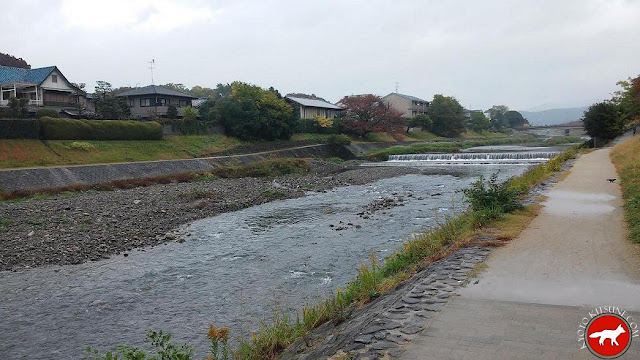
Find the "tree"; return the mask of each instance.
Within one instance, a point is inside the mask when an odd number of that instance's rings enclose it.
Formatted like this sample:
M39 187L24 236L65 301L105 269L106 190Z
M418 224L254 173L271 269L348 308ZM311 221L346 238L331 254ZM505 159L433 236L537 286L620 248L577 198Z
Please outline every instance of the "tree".
M456 137L465 131L465 126L466 118L464 109L454 97L444 96L440 94L436 94L429 106L428 110L428 114L433 122L432 128L432 132L437 135L447 137Z
M430 131L432 128L433 123L429 115L425 114L420 114L411 118L408 123L407 129L407 133L408 133L410 128L416 127L420 127L422 131Z
M473 112L471 115L471 127L473 131L477 132L481 132L490 128L491 127L491 123L490 119L485 116L484 113L480 112Z
M501 130L502 128L509 127L509 124L507 120L505 115L507 111L509 111L508 107L504 105L494 105L493 107L485 111L489 116L492 128L496 130Z
M231 94L219 102L218 111L228 133L241 139L250 140L265 139L263 140L289 139L293 133L295 125L295 119L293 115L293 108L289 105L274 92L256 86L241 82L234 82L231 86Z
M117 97L110 83L105 81L97 81L95 86L94 99L96 106L96 113L99 118L106 119L127 119L131 114L129 105L126 99L121 97Z
M518 112L513 110L508 110L510 111L505 112L504 117L506 121L504 122L509 124L508 126L512 128L522 128L525 124L529 124L527 120Z
M167 108L167 114L166 114L168 119L173 120L177 118L178 114L176 106L173 104L169 104Z
M392 108L383 101L381 97L367 93L367 95L347 96L340 101L346 108L341 120L340 124L344 132L350 133L361 137L370 132L382 132L393 133L403 131L408 121L402 117L402 113Z
M160 87L176 91L191 95L191 93L189 89L184 85L180 83L175 84L173 83L167 83L169 84L159 85Z
M184 121L191 121L196 120L196 119L199 115L199 110L190 106L188 106L183 110L184 114L183 117Z
M625 121L629 121L640 120L640 76L634 78L630 78L627 80L620 81L616 84L622 87L622 90L615 91L612 101L618 106Z
M584 126L589 136L603 140L610 140L621 134L623 130L623 118L620 114L619 106L610 101L605 101L591 105L585 113L583 120Z
M488 114L490 119L494 118L500 114L504 115L509 109L507 106L503 105L494 105L489 109L484 112Z
M74 87L75 103L78 118L82 118L83 105L81 101L81 97L86 96L86 91L85 93L84 89L87 85L84 83L72 83L73 87Z
M21 58L17 58L11 55L3 53L0 53L0 65L12 67L16 67L21 68L30 69L31 67L26 61Z

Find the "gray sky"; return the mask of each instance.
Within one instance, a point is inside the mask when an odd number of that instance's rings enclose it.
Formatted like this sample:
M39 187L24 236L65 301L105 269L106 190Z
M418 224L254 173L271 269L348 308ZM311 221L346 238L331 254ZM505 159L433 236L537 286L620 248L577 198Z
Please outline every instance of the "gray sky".
M109 81L115 86L143 86L151 83L148 60L156 59L155 84L172 82L213 87L217 84L240 80L266 87L273 86L285 94L291 92L313 93L334 102L345 95L367 93L385 95L394 90L397 80L400 92L430 100L435 93L455 96L465 107L486 109L495 104L503 104L517 110L588 105L595 101L607 98L617 89L616 81L640 74L640 0L592 0L376 1L237 0L229 1L110 0L106 1L68 0L51 1L22 0L2 3L0 15L3 24L0 51L24 58L34 67L56 65L73 82L85 82L91 91L97 80Z

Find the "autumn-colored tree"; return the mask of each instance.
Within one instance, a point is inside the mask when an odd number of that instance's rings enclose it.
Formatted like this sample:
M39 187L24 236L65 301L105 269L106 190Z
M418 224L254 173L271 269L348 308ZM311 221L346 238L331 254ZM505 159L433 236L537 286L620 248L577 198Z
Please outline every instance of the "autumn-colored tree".
M12 67L16 67L21 68L30 69L31 67L26 61L21 58L17 58L11 55L3 53L0 53L0 65Z
M366 95L346 96L339 102L346 108L340 123L343 132L353 134L361 137L370 132L381 132L394 133L403 132L408 120L402 117L402 113L392 108L383 101L381 97L371 94Z

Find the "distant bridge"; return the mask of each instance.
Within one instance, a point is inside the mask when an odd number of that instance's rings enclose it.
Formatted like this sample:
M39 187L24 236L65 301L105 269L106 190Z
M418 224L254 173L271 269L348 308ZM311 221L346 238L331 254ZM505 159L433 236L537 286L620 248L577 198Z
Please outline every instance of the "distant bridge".
M586 132L583 125L564 125L533 126L523 129L524 132L531 134L543 136L585 136Z

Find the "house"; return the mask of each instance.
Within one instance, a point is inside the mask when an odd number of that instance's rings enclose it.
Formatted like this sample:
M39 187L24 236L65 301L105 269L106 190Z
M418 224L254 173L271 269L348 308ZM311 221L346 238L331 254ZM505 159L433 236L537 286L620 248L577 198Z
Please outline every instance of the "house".
M412 96L396 93L390 93L382 98L385 103L392 108L396 110L401 112L405 118L410 118L422 114L426 114L429 103L428 101Z
M287 95L284 100L293 105L294 105L294 109L298 108L300 119L312 119L316 116L331 118L335 118L339 116L342 108L319 98L308 98L296 97Z
M184 116L184 108L192 105L192 101L198 97L188 94L154 85L150 85L143 87L137 88L125 91L116 95L127 99L131 112L131 116L135 118L146 118L163 117L167 115L168 105L174 105L178 111L178 117Z
M11 97L28 99L29 112L35 112L37 108L43 106L53 108L61 112L65 112L71 114L78 111L78 100L83 110L87 110L91 112L95 110L92 103L87 102L86 94L80 89L70 82L66 78L56 66L52 66L33 69L4 66L0 65L0 106L8 106Z

